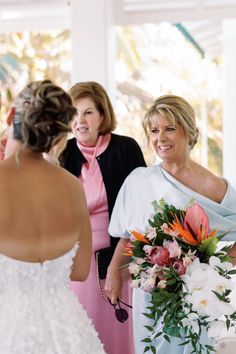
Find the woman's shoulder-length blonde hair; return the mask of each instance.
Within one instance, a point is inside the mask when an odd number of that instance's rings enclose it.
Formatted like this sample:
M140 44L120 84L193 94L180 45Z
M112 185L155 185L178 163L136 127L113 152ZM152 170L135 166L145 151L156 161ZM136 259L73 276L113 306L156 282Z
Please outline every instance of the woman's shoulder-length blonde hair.
M150 134L150 130L151 126L152 118L155 114L160 114L165 117L172 122L176 124L177 123L182 127L188 139L188 143L191 149L194 147L197 142L199 132L196 126L196 121L195 112L191 105L183 98L179 96L173 95L163 95L156 99L153 104L149 109L146 114L142 122L143 127L146 135L149 140Z
M75 106L77 100L83 98L88 98L92 99L96 107L99 112L103 117L103 119L99 129L100 134L104 135L113 131L116 127L117 122L116 121L116 117L114 112L113 107L106 91L103 86L96 82L90 81L86 82L80 82L75 84L69 89L69 93Z

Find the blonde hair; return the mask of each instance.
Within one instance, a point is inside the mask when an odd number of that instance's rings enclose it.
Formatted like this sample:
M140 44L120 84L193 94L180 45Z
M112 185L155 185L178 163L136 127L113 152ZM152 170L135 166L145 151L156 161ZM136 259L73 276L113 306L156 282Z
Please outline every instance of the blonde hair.
M194 109L192 107L186 100L179 96L171 95L163 95L155 100L153 105L149 109L144 118L142 124L146 135L149 141L150 133L151 122L153 115L158 113L175 123L178 123L183 129L188 139L188 144L192 150L197 142L199 132L196 126L196 122Z
M99 128L99 133L102 135L112 132L116 127L116 119L114 111L110 100L103 86L96 82L89 81L91 82L81 82L77 83L70 88L69 93L72 98L74 105L78 99L85 98L89 97L94 103L96 107L99 112L103 117L102 123Z

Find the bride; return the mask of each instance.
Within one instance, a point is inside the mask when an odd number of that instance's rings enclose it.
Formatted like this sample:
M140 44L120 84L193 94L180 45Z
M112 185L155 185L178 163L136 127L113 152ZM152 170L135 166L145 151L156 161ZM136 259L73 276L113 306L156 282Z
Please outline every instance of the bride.
M78 179L59 167L54 166L44 159L42 153L47 152L67 134L76 111L68 94L48 80L38 82L32 82L20 93L15 102L15 112L13 124L14 138L20 143L16 153L0 163L0 193L1 197L0 232L0 354L93 354L106 354L86 313L69 288L70 279L84 282L89 272L91 253L91 232L88 213L83 191Z

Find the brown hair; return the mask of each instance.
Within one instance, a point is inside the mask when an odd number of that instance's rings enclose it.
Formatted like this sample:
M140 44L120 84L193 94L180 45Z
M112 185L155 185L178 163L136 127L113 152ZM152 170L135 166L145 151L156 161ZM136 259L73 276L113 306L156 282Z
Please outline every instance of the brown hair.
M197 142L199 132L196 126L195 114L194 110L190 104L186 100L181 97L173 95L163 95L155 100L153 105L149 109L144 118L142 123L147 137L149 138L150 135L151 119L154 115L158 113L167 118L171 121L177 123L181 125L188 139L188 142L191 149L194 147Z
M102 116L103 114L103 119L99 129L100 134L104 135L111 132L116 128L116 119L114 111L110 100L103 86L98 83L90 81L91 82L81 82L77 83L70 88L69 93L74 103L75 104L78 99L84 98L88 97L93 100L97 109Z
M35 81L30 83L20 92L15 101L15 112L13 124L13 128L14 138L20 141L24 146L36 152L48 152L52 147L56 139L62 135L70 131L70 124L73 118L76 113L76 109L73 105L70 96L61 88L55 85L49 80L42 81Z

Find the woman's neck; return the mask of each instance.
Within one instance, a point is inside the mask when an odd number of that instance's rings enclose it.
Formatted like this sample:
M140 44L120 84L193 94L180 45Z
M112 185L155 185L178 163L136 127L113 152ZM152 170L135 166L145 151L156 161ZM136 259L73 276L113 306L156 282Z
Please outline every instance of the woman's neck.
M161 165L163 169L164 169L169 173L174 176L177 176L187 172L189 172L193 170L195 164L191 159L190 157L180 161L163 161Z
M23 162L29 163L36 162L45 161L45 160L42 153L33 151L20 146L15 152L11 158L14 159L17 164L18 165Z

